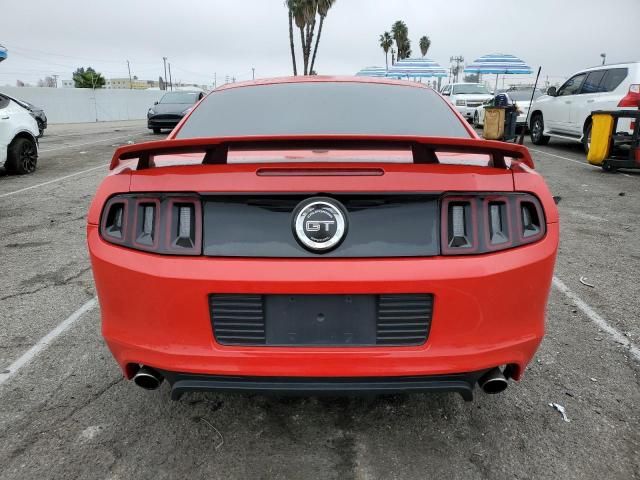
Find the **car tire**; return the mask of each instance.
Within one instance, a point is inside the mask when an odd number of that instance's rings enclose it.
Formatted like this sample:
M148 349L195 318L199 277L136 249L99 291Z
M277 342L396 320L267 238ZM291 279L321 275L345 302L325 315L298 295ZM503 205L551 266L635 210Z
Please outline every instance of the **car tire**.
M601 167L604 172L611 173L617 173L617 168L614 167L610 162L606 161L604 161Z
M584 134L583 136L582 143L584 151L585 154L588 155L591 141L592 123L589 121L584 130Z
M479 127L479 117L477 112L474 112L473 122L473 126L477 128Z
M152 129L154 134L159 134L161 133L161 129L159 128L154 128Z
M7 160L5 164L6 169L11 173L20 174L20 175L32 173L36 170L38 154L36 142L30 138L18 137L12 141L8 148L8 152Z
M530 137L533 144L538 145L545 145L549 143L550 137L543 135L544 129L544 123L542 115L538 113L533 117L531 122Z

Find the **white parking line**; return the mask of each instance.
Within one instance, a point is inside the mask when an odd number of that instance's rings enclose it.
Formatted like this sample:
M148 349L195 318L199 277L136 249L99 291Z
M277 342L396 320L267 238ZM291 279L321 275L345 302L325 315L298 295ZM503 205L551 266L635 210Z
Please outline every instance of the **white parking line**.
M0 386L18 373L18 371L30 362L35 357L44 350L59 336L63 333L85 314L97 306L97 298L94 297L83 305L66 319L46 335L27 351L10 365L6 370L0 373Z
M598 167L589 164L584 161L581 161L567 157L555 154L550 153L545 151L536 149L529 147L528 149L531 151L552 157L559 158L565 160L582 165L583 166L590 168L595 168L597 169Z
M134 133L130 134L121 136L107 138L105 139L88 142L74 144L48 149L40 149L39 152L41 153L55 151L82 146L90 145L125 138L136 136L144 135L147 133Z
M640 349L636 346L624 335L621 332L611 325L576 294L571 290L558 278L554 276L553 279L553 285L566 296L588 317L602 330L606 332L618 343L628 348L631 354L640 362Z
M2 194L0 194L0 198L2 198L17 194L26 191L44 186L55 183L61 181L86 173L100 169L106 169L108 165L101 165L92 168L77 172L45 182Z
M579 164L586 167L593 169L598 169L599 167L590 164L585 162L555 154L549 153L545 151L532 148L527 148L531 151L552 157L558 158ZM617 172L620 174L627 177L632 177L632 176L622 172Z

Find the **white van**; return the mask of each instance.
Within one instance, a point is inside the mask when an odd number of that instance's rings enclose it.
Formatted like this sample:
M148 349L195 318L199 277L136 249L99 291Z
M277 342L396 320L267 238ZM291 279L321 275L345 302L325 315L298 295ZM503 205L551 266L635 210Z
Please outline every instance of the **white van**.
M545 96L538 98L531 107L529 124L532 143L539 145L546 145L552 137L580 142L584 145L585 153L589 150L591 127L591 112L598 110L639 109L640 103L640 62L606 65L590 68L574 74L559 88L551 87ZM631 125L627 119L626 124L621 119L619 127L622 131L631 130Z

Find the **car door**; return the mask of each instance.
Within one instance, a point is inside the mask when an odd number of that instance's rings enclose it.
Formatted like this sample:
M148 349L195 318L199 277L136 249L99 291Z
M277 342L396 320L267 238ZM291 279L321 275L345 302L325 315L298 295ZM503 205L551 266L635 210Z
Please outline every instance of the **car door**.
M573 133L570 127L571 109L574 101L576 101L580 93L582 85L586 77L587 73L580 73L575 75L565 82L558 90L555 96L545 105L544 112L544 120L547 130L552 130L564 133Z
M567 126L570 132L581 136L586 119L590 116L598 97L601 96L602 88L602 80L606 73L607 69L601 69L588 72L583 82L579 95L575 95L569 109L569 122Z

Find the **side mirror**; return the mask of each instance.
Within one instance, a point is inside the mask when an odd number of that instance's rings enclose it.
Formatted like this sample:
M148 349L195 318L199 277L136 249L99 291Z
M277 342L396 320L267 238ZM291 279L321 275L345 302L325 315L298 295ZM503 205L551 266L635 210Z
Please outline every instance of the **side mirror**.
M156 105L160 102L156 101L155 100L154 105Z
M557 95L557 91L556 87L552 86L553 87L549 87L547 91L547 95L551 96L555 96Z

